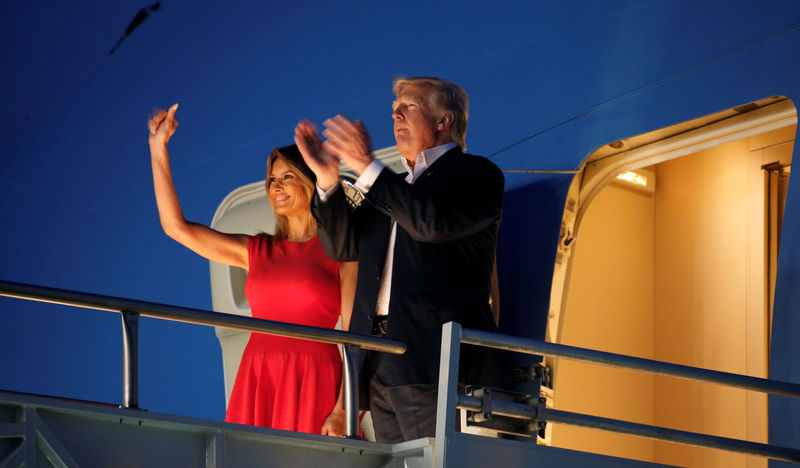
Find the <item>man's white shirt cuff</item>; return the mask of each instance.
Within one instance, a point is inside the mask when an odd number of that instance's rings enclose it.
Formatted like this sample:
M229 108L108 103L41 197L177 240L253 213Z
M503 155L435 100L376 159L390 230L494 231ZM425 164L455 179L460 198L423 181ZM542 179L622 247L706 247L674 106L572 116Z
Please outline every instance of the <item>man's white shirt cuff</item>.
M357 189L364 194L365 194L369 191L382 170L387 166L377 158L369 164L355 182L354 184Z
M315 184L317 193L320 199L323 203L328 201L333 195L341 184L337 183L330 188L326 191L324 191L320 188L318 184Z
M368 192L381 172L386 166L384 163L376 159L369 164L355 182L354 185L358 190L364 194ZM336 191L340 184L337 183L327 190L322 190L318 184L315 184L317 193L322 202L327 202Z

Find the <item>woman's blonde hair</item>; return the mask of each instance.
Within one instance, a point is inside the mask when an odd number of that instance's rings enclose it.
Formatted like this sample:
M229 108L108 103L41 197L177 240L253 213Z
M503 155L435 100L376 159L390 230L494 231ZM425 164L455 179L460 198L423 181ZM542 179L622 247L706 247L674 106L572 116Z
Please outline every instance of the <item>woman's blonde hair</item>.
M309 210L307 214L308 232L316 236L317 228L316 223L310 211L310 203L314 189L315 179L313 174L303 161L296 146L292 146L274 149L269 155L267 163L267 175L265 185L267 192L269 192L270 176L274 162L279 156L293 169L304 190L309 204ZM276 218L276 225L275 232L272 237L274 242L276 243L287 238L288 234L288 217L275 213L275 206L272 199L268 194L268 198Z

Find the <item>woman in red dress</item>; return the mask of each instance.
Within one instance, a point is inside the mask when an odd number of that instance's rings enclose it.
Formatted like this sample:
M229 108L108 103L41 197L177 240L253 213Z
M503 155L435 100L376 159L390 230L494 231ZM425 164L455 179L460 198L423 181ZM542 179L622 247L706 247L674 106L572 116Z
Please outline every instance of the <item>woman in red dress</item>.
M273 150L268 159L266 190L277 219L276 233L272 235L227 234L184 219L172 180L167 144L178 125L176 117L177 103L167 111L158 112L148 123L150 149L156 199L162 226L167 235L205 258L248 270L245 292L254 317L324 327L333 328L341 314L343 329L348 328L354 293L357 263L336 263L326 257L316 234L316 225L310 213L310 202L314 187L314 176L294 145ZM282 429L339 436L344 433L344 414L341 391L341 358L336 345L262 334L253 333L243 354L226 414L226 421Z

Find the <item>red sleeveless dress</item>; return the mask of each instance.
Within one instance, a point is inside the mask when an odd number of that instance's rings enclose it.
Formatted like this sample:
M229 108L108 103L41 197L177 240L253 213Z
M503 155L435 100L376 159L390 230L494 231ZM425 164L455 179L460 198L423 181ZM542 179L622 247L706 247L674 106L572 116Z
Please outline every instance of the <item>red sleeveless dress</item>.
M334 407L339 392L342 365L337 345L256 333L252 333L242 357L226 414L226 421L237 423L319 434L323 423ZM270 237L263 235L250 238L249 246L249 270L244 290L254 317L334 329L340 313L340 294L338 276L338 263L327 258L317 236L306 242L289 242L284 240L274 245Z

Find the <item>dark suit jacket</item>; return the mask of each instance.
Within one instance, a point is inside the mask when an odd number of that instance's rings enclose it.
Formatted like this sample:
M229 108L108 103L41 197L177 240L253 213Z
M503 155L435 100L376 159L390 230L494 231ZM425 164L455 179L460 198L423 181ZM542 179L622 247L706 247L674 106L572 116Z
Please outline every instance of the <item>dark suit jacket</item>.
M327 254L336 261L359 261L356 295L350 330L359 333L370 334L387 251L392 219L397 221L397 225L387 337L407 342L407 352L402 355L380 354L376 374L379 382L385 386L438 383L438 375L442 324L451 321L460 322L463 327L491 331L496 329L488 300L491 274L502 210L504 179L502 172L486 158L465 154L457 146L440 157L411 185L387 168L382 171L358 208L351 210L341 189L324 204L316 195L312 203L312 212L319 225L319 236ZM463 346L460 370L461 382L480 383L487 366L480 366L481 356L491 355L485 348L479 351L471 346Z

